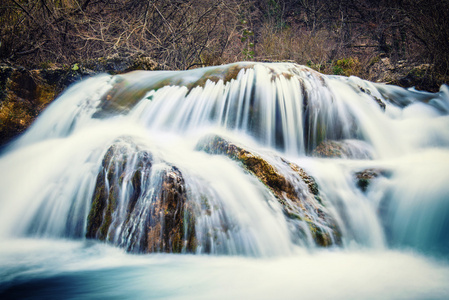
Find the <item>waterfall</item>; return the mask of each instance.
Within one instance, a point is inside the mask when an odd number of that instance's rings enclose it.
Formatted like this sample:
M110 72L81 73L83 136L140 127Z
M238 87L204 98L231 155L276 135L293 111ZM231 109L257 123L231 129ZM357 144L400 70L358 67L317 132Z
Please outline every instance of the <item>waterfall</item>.
M116 245L132 252L163 252L260 256L291 255L300 249L360 247L376 249L410 247L426 252L448 252L449 212L448 166L449 158L449 87L444 85L437 94L364 81L359 78L323 75L309 68L289 63L239 63L185 71L138 71L121 75L101 75L87 79L72 86L50 105L24 134L4 148L0 157L0 239L30 236L71 239L95 239Z

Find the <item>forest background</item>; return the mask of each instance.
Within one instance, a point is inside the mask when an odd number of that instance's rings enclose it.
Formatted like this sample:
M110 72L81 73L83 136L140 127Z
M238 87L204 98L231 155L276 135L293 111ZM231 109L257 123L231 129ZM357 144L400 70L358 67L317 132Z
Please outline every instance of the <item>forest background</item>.
M43 68L58 64L72 65L77 62L107 57L151 57L164 69L178 70L243 61L290 61L309 66L324 73L342 75L354 75L373 80L377 76L368 68L385 57L394 66L406 63L411 66L426 65L414 71L417 75L432 79L438 84L446 81L449 75L449 0L390 0L386 1L354 0L250 0L246 1L228 0L3 0L0 6L0 60L4 63L31 68Z

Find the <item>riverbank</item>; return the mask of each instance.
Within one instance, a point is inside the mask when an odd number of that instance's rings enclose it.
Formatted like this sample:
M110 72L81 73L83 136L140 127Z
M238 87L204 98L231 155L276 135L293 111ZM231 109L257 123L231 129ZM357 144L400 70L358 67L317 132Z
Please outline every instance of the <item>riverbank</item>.
M60 94L70 85L87 77L102 73L119 74L137 70L157 70L161 68L158 63L147 57L140 57L135 59L127 58L111 57L113 58L102 58L69 65L64 65L50 64L39 69L27 69L19 66L5 65L0 65L0 146L5 144L28 128L40 113Z

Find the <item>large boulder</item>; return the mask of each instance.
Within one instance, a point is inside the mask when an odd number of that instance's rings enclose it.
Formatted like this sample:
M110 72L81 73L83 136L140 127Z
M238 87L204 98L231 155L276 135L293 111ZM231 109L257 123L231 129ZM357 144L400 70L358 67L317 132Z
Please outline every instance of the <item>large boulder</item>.
M274 158L284 167L282 173L276 165L270 163L260 155L245 149L242 146L225 139L217 135L211 135L204 138L197 144L197 149L215 155L224 155L240 163L247 171L255 176L270 189L280 204L288 221L292 224L298 227L296 231L301 232L303 238L310 234L316 245L321 246L329 246L341 243L339 229L335 221L326 208L319 193L319 189L316 181L299 166L280 157Z
M106 241L123 247L132 252L170 252L174 253L187 252L194 252L196 248L194 221L193 215L186 200L186 190L183 176L178 168L159 162L155 171L152 154L141 149L127 139L118 141L109 148L104 156L97 178L87 225L86 237Z

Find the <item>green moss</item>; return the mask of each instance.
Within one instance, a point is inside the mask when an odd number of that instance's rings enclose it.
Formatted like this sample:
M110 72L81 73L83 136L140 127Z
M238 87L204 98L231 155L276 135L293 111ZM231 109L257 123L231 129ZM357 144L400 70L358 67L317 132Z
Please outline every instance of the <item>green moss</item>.
M334 75L342 75L346 76L357 75L359 74L361 68L361 64L357 57L351 57L347 58L344 58L337 60L333 62L333 66L332 68Z
M89 238L96 238L97 233L103 221L103 216L106 205L106 197L107 197L105 189L104 177L103 172L100 172L97 178L93 199L90 210L88 215L86 237Z
M369 61L368 66L368 67L372 66L380 61L380 55L378 55L374 57Z
M112 217L117 207L117 199L119 195L119 188L115 185L113 185L110 190L108 195L106 211L104 212L103 221L100 228L99 229L98 235L98 239L103 240L107 239L108 234L109 229L110 231L110 226L112 222Z
M88 222L87 237L94 237L95 233L101 224L101 222L102 222L100 217L103 213L104 206L102 202L103 202L102 195L104 192L104 186L102 186L97 188L95 193L93 202L92 202L88 217Z
M286 211L286 214L288 218L296 220L303 221L303 218L296 212Z
M56 86L52 86L45 84L38 84L36 87L36 92L35 90L37 103L43 107L45 107L55 99L57 95Z
M176 253L181 253L183 248L183 241L182 236L180 232L176 232L173 234L172 241L171 252Z

